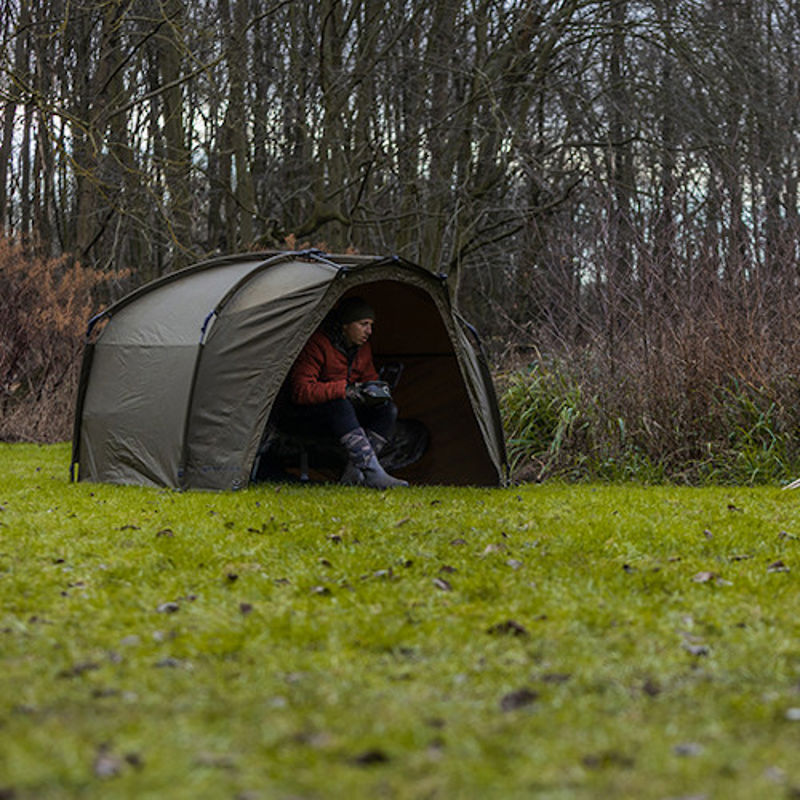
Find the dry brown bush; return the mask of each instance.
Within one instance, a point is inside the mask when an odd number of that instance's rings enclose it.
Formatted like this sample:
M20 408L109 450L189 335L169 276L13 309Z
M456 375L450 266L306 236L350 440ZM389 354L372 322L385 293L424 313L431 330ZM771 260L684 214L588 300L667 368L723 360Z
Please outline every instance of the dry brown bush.
M733 482L783 480L800 470L800 297L791 269L779 276L751 272L738 283L713 280L700 287L654 279L645 289L634 281L617 292L615 307L609 308L607 292L589 287L580 306L559 308L557 318L577 317L581 336L568 335L574 328L554 325L542 316L527 338L510 339L518 345L504 352L506 369L520 368L520 354L538 371L532 375L545 387L555 386L551 407L567 408L572 422L567 433L553 424L551 439L534 443L530 452L547 453L547 470L536 472L538 478L557 472L573 475L652 475L693 482L715 479ZM524 440L526 433L517 413L509 431ZM575 388L568 398L557 392L561 385ZM552 443L559 434L557 455ZM708 267L707 274L718 275L719 271Z
M71 434L73 406L79 371L83 334L95 303L93 296L95 289L110 277L100 271L87 268L67 256L56 259L43 258L29 245L0 238L0 332L0 440L51 442L68 439Z

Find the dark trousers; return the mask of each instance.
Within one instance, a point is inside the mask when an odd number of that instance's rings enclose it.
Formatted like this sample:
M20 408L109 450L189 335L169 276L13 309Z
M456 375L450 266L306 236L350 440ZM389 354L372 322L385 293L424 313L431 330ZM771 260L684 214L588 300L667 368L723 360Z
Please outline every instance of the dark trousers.
M302 427L304 433L322 436L333 436L338 439L358 427L373 431L387 440L391 437L398 414L397 406L390 401L378 406L368 407L354 403L346 399L336 399L325 403L305 405L292 404L292 427Z

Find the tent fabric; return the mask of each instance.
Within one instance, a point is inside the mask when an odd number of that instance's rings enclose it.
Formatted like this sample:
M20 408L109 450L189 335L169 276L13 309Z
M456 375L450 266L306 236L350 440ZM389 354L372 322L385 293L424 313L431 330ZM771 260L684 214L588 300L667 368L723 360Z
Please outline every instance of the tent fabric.
M502 427L491 377L479 343L471 329L453 311L444 278L397 257L338 256L308 251L259 253L225 257L195 265L148 284L120 300L91 321L81 374L73 440L72 475L79 480L213 490L236 489L248 486L276 399L301 348L342 296L359 293L376 309L377 320L371 343L376 363L400 362L404 369L394 395L402 417L421 421L430 433L430 445L422 458L401 473L414 483L498 485L507 480L508 469Z

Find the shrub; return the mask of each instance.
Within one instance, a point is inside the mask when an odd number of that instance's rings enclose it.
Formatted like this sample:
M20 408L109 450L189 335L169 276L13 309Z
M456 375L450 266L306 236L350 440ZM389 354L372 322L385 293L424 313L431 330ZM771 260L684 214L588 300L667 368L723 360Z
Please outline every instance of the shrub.
M578 433L587 426L585 406L580 388L572 376L555 365L547 366L538 363L505 377L505 389L500 396L505 425L511 470L519 480L540 480L558 473L568 464L573 467L574 455Z
M41 257L30 247L0 237L0 303L4 311L0 319L0 440L59 441L69 437L72 423L72 406L78 377L83 331L94 307L93 292L110 277L97 270L86 268L67 256L52 260Z
M787 376L771 385L750 383L735 377L720 376L718 385L704 388L703 394L677 370L672 385L655 392L638 371L618 372L613 382L589 354L582 359L538 362L504 376L501 400L514 479L524 481L558 477L589 480L633 480L644 482L755 484L785 481L800 474L800 444L797 434L800 424L795 398L800 391L800 382Z

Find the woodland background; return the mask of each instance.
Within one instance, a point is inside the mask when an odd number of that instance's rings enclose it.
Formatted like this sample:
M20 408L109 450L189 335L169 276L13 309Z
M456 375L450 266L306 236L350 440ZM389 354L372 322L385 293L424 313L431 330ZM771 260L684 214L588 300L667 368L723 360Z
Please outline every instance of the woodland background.
M800 467L798 192L800 173L800 4L794 0L552 0L206 0L189 4L176 0L0 0L0 298L0 438L50 440L68 437L82 332L90 312L134 286L215 253L310 244L333 251L396 253L448 275L457 304L482 333L497 374L515 467L521 478L634 476L650 480L780 480Z

